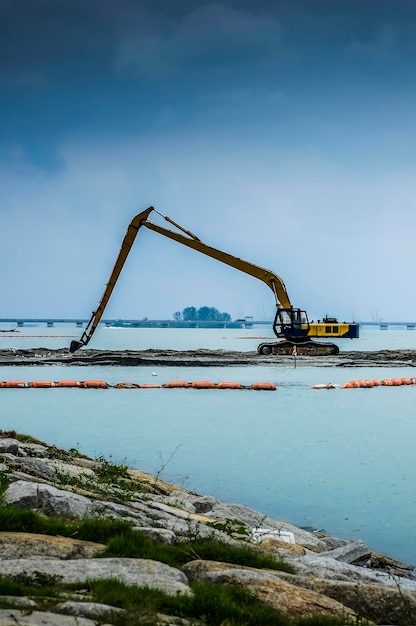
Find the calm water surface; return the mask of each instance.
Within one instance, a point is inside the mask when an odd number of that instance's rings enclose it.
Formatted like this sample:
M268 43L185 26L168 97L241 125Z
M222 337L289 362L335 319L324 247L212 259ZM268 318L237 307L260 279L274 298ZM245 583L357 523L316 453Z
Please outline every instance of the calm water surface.
M351 379L415 376L415 368L342 368L310 367L304 359L298 358L296 365L198 368L186 367L47 367L0 367L0 379L49 380L99 378L113 384L122 381L165 383L170 380L234 380L244 384L268 380L278 386L277 392L218 390L156 389L150 390L2 389L0 393L0 428L24 432L62 447L74 447L91 456L102 455L152 473L163 471L163 478L199 492L252 507L276 519L285 519L298 525L322 528L334 535L367 541L371 548L416 565L415 517L416 503L414 456L416 433L416 386L342 390L311 390L310 385L330 382L341 384ZM103 329L97 332L89 347L108 349L171 349L222 348L226 350L254 350L260 340L251 337L272 337L266 327L247 330ZM25 327L17 334L0 333L0 348L68 347L71 338L79 338L82 330L67 326L58 328ZM384 331L362 330L360 340L339 342L341 350L416 348L416 332L406 330Z

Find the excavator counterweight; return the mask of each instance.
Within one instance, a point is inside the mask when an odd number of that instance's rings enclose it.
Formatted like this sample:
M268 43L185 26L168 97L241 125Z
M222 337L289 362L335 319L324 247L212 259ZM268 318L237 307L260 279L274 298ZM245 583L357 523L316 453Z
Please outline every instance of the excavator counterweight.
M310 337L358 337L358 324L339 324L335 318L327 318L317 324L309 323L306 312L292 306L283 280L271 270L266 269L205 244L195 235L152 207L149 207L132 219L125 234L119 253L99 304L93 313L79 341L73 340L70 345L69 352L74 352L88 344L98 326L129 253L140 229L144 227L169 238L264 282L273 291L277 312L272 326L277 339L285 339L274 343L263 343L258 346L258 353L263 355L272 354L293 354L326 355L339 354L338 346L329 342L313 342ZM148 217L153 210L178 230L172 230L149 221Z

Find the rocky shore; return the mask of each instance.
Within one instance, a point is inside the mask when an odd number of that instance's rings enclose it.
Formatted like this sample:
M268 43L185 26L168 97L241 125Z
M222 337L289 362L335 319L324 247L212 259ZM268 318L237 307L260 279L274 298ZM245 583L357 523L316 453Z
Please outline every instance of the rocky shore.
M412 566L374 552L362 541L352 541L296 527L287 521L271 519L259 512L240 505L221 502L212 495L202 495L165 482L138 470L115 465L103 458L91 459L73 450L66 451L15 433L0 431L0 474L3 492L0 510L15 508L34 511L44 518L75 520L96 519L129 522L134 530L161 546L180 546L192 540L194 547L189 559L182 567L174 567L154 559L133 557L106 557L104 543L68 537L29 532L24 528L12 531L0 526L0 576L12 580L58 580L63 584L81 584L79 591L66 590L46 603L37 596L0 595L0 626L92 626L96 624L119 624L123 608L95 601L83 586L88 587L87 581L111 578L129 585L159 590L172 596L193 595L195 583L207 582L224 587L238 587L294 621L304 616L326 616L338 624L376 624L405 626L416 623L416 577ZM289 571L262 568L203 558L198 553L198 543L205 538L226 546L241 546L288 565ZM148 621L136 621L127 623L194 626L213 622L157 613Z
M255 352L243 352L205 349L182 351L150 349L139 351L128 350L114 351L84 349L72 354L66 349L59 349L55 350L43 348L36 349L0 349L0 365L7 366L32 365L36 366L49 365L88 366L94 365L111 366L189 366L197 367L254 365L271 366L293 366L294 357L277 355L265 356L259 355ZM297 356L297 366L332 367L403 367L416 366L416 350L383 350L381 351L346 351L336 355L323 357Z

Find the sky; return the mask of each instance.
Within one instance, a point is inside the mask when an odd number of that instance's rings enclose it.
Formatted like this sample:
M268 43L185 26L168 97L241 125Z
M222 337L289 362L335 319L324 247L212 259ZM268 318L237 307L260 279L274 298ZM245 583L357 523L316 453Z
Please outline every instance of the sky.
M413 287L416 247L416 9L413 1L331 0L175 0L0 0L0 235L1 283L0 318L21 317L89 318L102 295L130 220L150 205L196 234L203 242L281 275L293 306L306 310L311 320L330 315L342 321L416 321L416 291ZM168 319L188 306L212 306L235 317L274 318L275 298L266 284L144 228L139 233L103 318ZM151 221L164 222L156 213Z

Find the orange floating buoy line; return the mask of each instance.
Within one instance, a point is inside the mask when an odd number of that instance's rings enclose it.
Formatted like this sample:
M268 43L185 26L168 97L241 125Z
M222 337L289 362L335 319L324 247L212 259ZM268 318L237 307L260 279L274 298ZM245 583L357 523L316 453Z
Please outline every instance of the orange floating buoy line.
M163 384L141 384L133 382L122 382L112 385L102 380L87 380L83 381L73 380L49 381L43 380L34 381L30 382L21 380L11 380L7 381L0 381L0 388L73 388L96 389L106 389L110 388L123 389L180 389L185 388L202 390L221 389L226 389L230 390L241 389L273 391L277 389L276 385L270 382L257 382L250 385L244 385L240 383L232 381L225 381L217 383L205 380L191 382L185 381L170 381Z
M386 379L364 379L349 381L341 385L336 385L332 383L314 385L309 388L314 389L329 389L336 388L340 389L363 388L368 388L384 386L399 386L416 384L416 377L414 378L405 377L401 378L397 377L398 378Z

